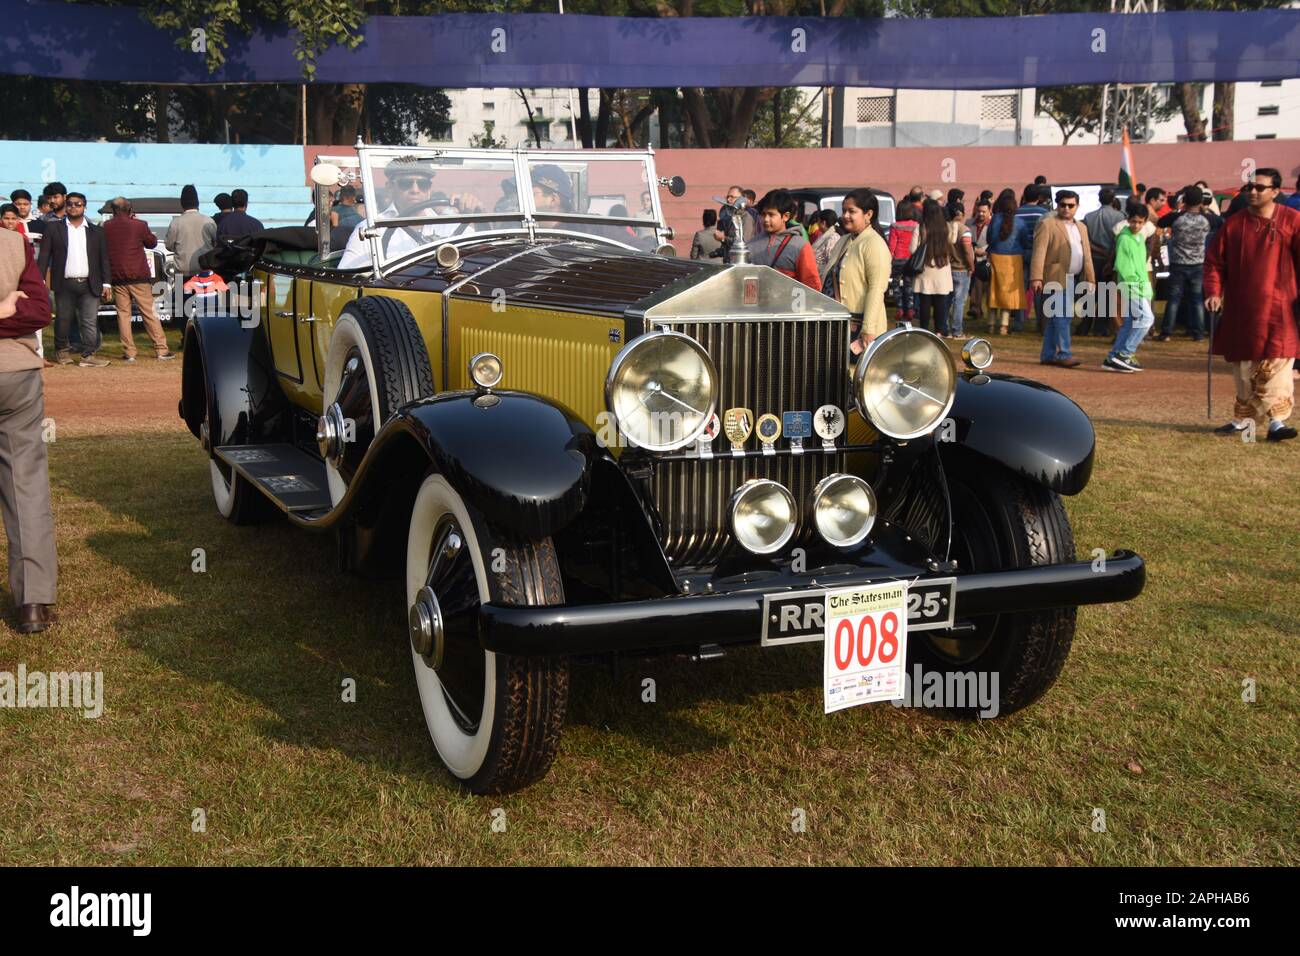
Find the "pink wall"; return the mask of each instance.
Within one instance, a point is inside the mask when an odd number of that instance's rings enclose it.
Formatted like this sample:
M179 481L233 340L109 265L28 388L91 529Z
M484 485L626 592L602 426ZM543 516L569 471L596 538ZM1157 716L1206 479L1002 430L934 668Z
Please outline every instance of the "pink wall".
M688 187L684 196L676 199L661 189L659 198L676 233L674 243L680 253L687 254L693 232L701 227L701 215L733 182L755 190L760 196L770 188L808 186L871 186L899 196L918 183L926 189L958 186L967 192L968 201L982 189L1014 188L1017 193L1039 173L1054 183L1114 182L1120 165L1120 146L1065 146L863 149L825 149L661 150L655 157L660 176L682 175ZM1147 184L1174 189L1205 178L1215 190L1234 191L1242 182L1242 171L1249 165L1278 167L1289 191L1300 171L1300 140L1245 140L1224 142L1137 145L1133 148L1136 177ZM353 155L352 147L308 146L305 151L306 169L318 153Z

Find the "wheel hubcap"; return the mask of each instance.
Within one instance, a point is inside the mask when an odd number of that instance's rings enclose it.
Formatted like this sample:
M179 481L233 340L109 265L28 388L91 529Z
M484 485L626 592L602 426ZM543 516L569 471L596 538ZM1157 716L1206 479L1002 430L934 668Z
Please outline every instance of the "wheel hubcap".
M420 590L409 612L408 619L410 639L413 647L435 671L441 665L444 652L444 628L441 608L433 589L427 585Z
M325 412L318 420L316 438L319 451L324 459L337 464L342 455L344 442L345 426L342 409L336 401L328 407Z

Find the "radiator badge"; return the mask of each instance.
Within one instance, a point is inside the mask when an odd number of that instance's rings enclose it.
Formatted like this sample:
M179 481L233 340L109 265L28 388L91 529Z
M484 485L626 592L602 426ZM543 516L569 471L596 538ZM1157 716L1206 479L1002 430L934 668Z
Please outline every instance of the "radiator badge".
M786 437L790 439L792 454L803 454L803 439L812 435L812 414L808 411L787 411L782 414L782 430Z
M713 458L712 444L722 430L719 418L716 412L711 415L705 428L698 438L696 443L697 453L701 459Z
M758 418L756 425L756 431L762 446L763 455L770 455L775 454L775 443L780 438L782 429L780 418L771 413L767 413Z
M836 438L844 432L845 426L845 417L841 409L833 405L825 405L818 408L813 417L813 426L818 436L822 438L823 449L829 452L834 450Z
M723 419L723 430L731 443L732 454L738 456L743 455L743 447L745 442L753 432L753 412L747 408L730 408L725 411Z

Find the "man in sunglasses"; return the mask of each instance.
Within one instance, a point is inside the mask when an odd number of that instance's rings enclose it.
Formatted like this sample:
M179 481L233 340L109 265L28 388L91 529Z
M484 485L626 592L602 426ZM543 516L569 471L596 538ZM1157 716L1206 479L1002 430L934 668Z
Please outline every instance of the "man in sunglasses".
M481 201L470 193L460 193L449 196L434 192L435 171L430 163L411 157L397 157L389 162L384 170L389 203L379 214L379 219L404 218L424 218L484 211ZM472 224L448 222L405 225L382 228L380 241L384 256L390 258L424 247L437 240L472 231ZM361 268L371 264L367 240L362 236L366 225L363 220L352 230L339 263L339 269Z
M1300 334L1297 330L1297 276L1300 272L1300 213L1278 202L1282 180L1278 169L1260 167L1242 192L1248 194L1245 211L1226 219L1207 249L1204 272L1205 307L1212 313L1222 310L1222 318L1213 335L1213 352L1232 364L1236 389L1233 420L1215 430L1219 435L1241 434L1252 421L1261 429L1266 427L1269 442L1296 438L1297 430L1286 424L1294 405L1293 361L1300 353Z
M1068 189L1056 192L1056 215L1043 215L1035 229L1030 265L1030 286L1037 309L1041 310L1043 341L1040 357L1041 364L1074 369L1082 363L1071 354L1071 327L1077 293L1091 295L1096 282L1087 232L1083 224L1075 220L1079 202L1078 194Z
M111 363L95 355L99 347L98 308L101 299L107 300L111 293L111 271L107 243L102 229L85 219L86 197L78 192L67 193L65 203L66 217L63 221L49 222L40 248L38 267L40 274L49 276L48 285L54 294L56 309L55 331L56 357L59 364L72 364L70 337L74 320L78 324L81 342L80 367L104 367Z

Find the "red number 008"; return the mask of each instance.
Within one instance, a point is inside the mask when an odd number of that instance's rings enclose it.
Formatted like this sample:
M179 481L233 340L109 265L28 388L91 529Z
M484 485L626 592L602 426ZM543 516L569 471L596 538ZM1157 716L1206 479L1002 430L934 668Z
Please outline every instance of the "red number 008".
M888 664L896 657L898 650L898 617L894 611L889 611L882 616L878 634L875 619L869 615L862 618L855 633L851 622L846 619L839 621L834 638L834 656L837 669L846 670L855 655L860 666L865 668L871 665L873 657L881 664Z

